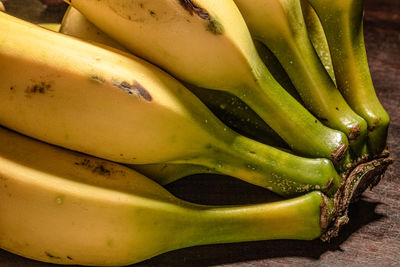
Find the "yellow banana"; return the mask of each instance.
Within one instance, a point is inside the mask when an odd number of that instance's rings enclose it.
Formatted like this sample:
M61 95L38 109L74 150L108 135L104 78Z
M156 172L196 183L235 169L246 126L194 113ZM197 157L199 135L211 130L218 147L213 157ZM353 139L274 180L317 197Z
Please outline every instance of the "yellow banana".
M162 163L199 165L272 190L283 195L290 195L310 191L317 188L331 194L335 193L340 185L341 178L330 161L326 159L309 159L296 156L257 142L235 133L222 123L205 107L203 103L181 84L170 76L153 66L130 55L101 48L68 36L49 31L5 14L0 13L0 68L0 124L17 131L46 142L114 161L131 164L147 164Z
M259 57L245 23L234 2L230 0L172 0L146 0L142 1L110 0L67 1L93 23L136 55L146 59L161 67L181 80L205 88L227 91L237 96L247 104L299 154L315 157L326 157L338 163L345 156L348 144L346 136L341 132L330 129L322 124L282 88L272 76Z
M108 46L113 47L122 51L129 52L124 47L104 33L99 29L92 24L76 9L69 6L64 16L60 26L59 31L65 34L96 42L99 43L104 44Z
M136 263L168 251L190 246L219 243L274 239L314 239L321 235L326 229L331 219L332 205L322 193L314 192L294 199L266 204L221 207L196 205L177 199L158 184L130 169L114 163L48 145L23 136L0 127L0 248L36 260L60 264L72 264L102 266L118 266Z
M257 140L263 143L277 147L288 148L288 146L277 134L244 103L238 98L233 95L226 92L215 90L205 89L186 83L185 86L204 102L221 120L234 130L249 137ZM60 28L60 32L69 35L81 38L88 41L92 41L110 46L122 50L126 50L122 46L85 18L80 12L71 6L69 6L65 14ZM258 50L262 53L261 58L267 62L275 70L274 77L279 76L277 80L281 83L285 84L285 88L293 95L297 97L295 89L290 85L290 81L280 67L278 61L274 60L273 55L261 44L257 43Z
M57 23L40 23L42 24L37 24L40 26L49 30L57 32L61 29L60 28L61 25Z

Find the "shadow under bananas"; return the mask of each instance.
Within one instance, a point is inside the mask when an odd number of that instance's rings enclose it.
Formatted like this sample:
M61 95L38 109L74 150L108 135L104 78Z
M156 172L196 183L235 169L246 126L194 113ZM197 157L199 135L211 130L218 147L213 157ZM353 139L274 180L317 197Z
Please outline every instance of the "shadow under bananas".
M6 8L7 13L31 22L36 23L60 23L63 16L68 6L66 3L60 3L59 5L51 6L47 6L43 4L38 0L1 0Z
M388 216L381 214L375 212L377 206L383 204L379 202L371 202L365 199L361 198L362 199L350 205L349 213L350 223L343 226L338 237L332 239L330 243L323 242L318 239L310 241L292 240L279 240L250 242L234 244L210 245L183 249L166 253L141 263L132 266L138 267L151 266L155 267L160 266L209 266L222 265L243 262L266 260L277 258L294 257L307 258L313 260L317 260L325 253L331 251L342 251L341 246L352 234L356 232L364 226L383 219Z

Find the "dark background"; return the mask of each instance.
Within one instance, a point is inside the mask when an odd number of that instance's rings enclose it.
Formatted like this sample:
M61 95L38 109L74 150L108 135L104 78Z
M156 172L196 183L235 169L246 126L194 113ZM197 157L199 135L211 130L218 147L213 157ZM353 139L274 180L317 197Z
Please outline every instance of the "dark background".
M204 246L184 249L164 254L134 266L289 266L297 265L302 266L400 266L400 164L397 160L400 155L400 28L400 0L365 0L365 35L368 57L372 75L377 93L392 120L390 128L389 147L395 162L388 171L383 181L370 192L366 192L361 200L350 207L350 223L341 230L340 236L329 243L323 243L319 240L309 241L288 241L284 240ZM226 177L200 175L183 179L167 187L171 192L187 200L203 203L220 204L255 203L271 198L271 194L264 190ZM64 8L53 7L46 9L37 0L3 0L8 12L22 18L37 22L54 22L59 20ZM32 261L0 250L0 267L50 267L55 265ZM29 10L28 14L20 10Z

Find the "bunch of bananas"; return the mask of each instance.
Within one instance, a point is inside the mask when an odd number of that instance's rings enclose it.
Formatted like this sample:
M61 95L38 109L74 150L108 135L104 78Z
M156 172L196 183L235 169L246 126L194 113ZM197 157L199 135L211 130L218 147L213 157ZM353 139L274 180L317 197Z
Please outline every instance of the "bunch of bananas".
M70 6L57 33L0 12L0 125L7 128L0 128L0 248L26 257L51 263L112 266L132 264L171 250L195 245L275 239L329 239L337 235L341 225L347 222L347 210L350 202L359 197L366 188L376 185L392 161L386 148L389 118L376 96L369 72L364 45L362 28L363 0L74 0L69 2ZM287 198L283 201L253 205L231 206L209 206L189 203L173 196L161 186L194 173L215 173L228 175L268 189Z

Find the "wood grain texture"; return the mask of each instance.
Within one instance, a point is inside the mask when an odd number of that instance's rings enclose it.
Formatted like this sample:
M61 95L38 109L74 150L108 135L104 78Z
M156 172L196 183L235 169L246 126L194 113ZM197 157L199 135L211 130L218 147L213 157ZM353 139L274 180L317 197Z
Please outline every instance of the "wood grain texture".
M309 241L285 241L285 240L204 246L184 249L167 253L142 263L134 265L138 267L151 266L221 266L249 267L254 266L400 266L400 164L398 160L400 155L400 0L366 0L365 35L370 66L377 93L392 120L390 128L389 145L392 155L395 159L393 166L389 169L385 178L373 191L365 193L362 200L352 205L350 211L350 222L342 230L339 237L328 243L323 243L319 240ZM229 178L209 175L187 178L168 186L168 190L185 199L205 203L219 204L252 203L262 202L277 197L263 190ZM54 265L32 261L0 250L0 267L49 267ZM7 0L6 5L13 6L10 11L20 3L28 2L21 0ZM43 9L36 14L35 20L43 18ZM51 17L47 22L59 18Z

